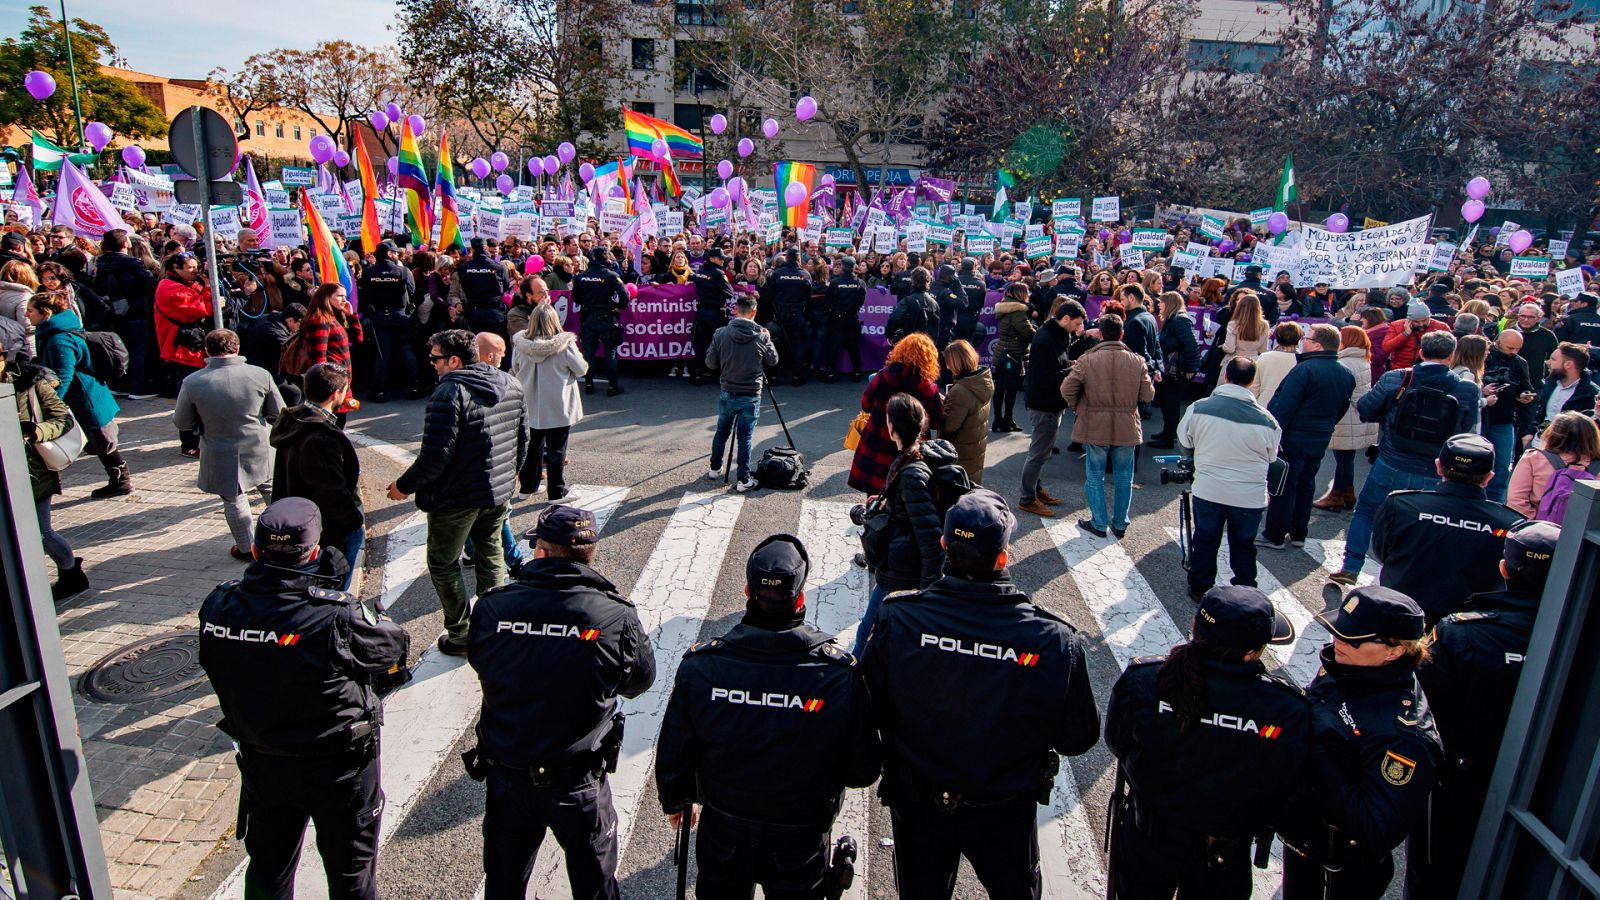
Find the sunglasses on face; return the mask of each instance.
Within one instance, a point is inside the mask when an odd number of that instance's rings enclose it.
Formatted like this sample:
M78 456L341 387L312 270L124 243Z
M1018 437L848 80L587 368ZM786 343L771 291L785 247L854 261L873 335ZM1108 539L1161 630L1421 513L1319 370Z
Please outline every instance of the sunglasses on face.
M437 363L437 362L449 359L451 357L444 355L439 355L431 354L427 357L430 363Z

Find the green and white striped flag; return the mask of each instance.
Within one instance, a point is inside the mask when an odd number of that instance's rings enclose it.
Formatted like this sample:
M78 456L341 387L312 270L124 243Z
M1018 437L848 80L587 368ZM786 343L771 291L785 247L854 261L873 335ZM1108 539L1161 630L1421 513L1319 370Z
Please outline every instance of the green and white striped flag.
M92 164L98 160L98 153L77 153L69 154L67 150L52 143L45 138L35 129L32 133L32 166L34 170L60 171L63 159L69 159L76 165L82 166Z
M1291 153L1286 158L1280 179L1274 206L1275 211L1285 211L1289 203L1297 199L1297 189Z
M1004 170L999 168L996 173L996 188L995 199L991 217L991 221L1002 221L1009 215L1011 206L1007 189L1015 187L1014 177Z

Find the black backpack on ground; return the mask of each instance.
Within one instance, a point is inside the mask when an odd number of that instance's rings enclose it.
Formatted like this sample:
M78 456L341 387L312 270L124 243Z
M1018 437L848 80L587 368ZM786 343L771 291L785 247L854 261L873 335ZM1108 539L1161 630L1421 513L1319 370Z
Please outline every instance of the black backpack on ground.
M1397 398L1397 405L1386 426L1390 429L1390 438L1396 449L1421 456L1435 457L1447 440L1456 433L1460 415L1460 401L1454 396L1438 389L1412 384L1414 369L1406 370Z
M760 460L754 468L753 475L762 488L780 490L802 490L809 484L809 470L802 455L792 447L773 447L764 451Z

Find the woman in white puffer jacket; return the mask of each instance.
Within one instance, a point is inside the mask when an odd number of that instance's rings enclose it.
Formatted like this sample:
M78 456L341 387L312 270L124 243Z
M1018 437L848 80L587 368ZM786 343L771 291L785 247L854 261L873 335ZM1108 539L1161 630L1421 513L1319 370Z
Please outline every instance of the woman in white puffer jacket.
M520 493L527 495L538 493L543 477L548 477L548 499L554 503L568 495L564 469L570 429L583 419L583 409L579 381L589 370L577 343L577 335L563 330L560 316L549 302L542 302L530 312L527 329L513 334L511 371L521 384L529 439L523 464L519 472Z

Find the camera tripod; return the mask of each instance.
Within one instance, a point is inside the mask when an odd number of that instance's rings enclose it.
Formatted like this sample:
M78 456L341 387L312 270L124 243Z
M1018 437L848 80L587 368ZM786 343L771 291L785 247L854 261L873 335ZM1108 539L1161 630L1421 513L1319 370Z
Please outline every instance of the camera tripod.
M1189 457L1178 455L1153 456L1153 462L1164 465L1177 465L1177 470L1162 470L1160 481L1164 484L1177 483L1182 485L1179 501L1179 516L1178 543L1182 568L1186 571L1190 570L1193 533L1192 490L1193 476L1193 460Z

